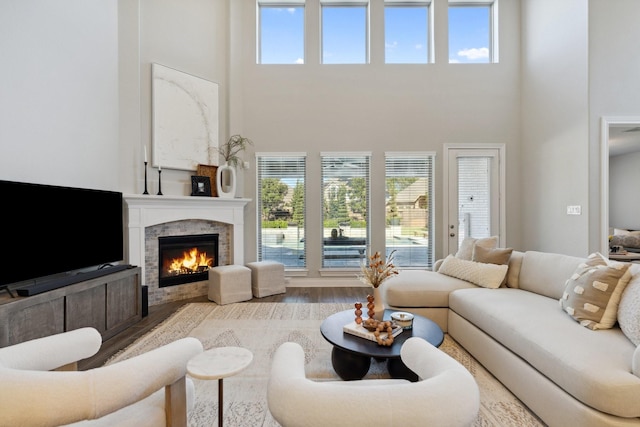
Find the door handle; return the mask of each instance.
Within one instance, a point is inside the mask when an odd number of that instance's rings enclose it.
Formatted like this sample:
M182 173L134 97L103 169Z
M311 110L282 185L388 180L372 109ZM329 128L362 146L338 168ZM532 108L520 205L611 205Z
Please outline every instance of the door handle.
M450 237L454 237L457 235L454 233L450 233Z

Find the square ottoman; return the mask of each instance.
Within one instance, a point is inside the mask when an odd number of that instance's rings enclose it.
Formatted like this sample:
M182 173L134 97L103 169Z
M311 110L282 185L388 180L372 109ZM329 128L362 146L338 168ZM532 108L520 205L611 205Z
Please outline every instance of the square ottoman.
M214 267L209 270L209 284L208 299L215 302L220 305L244 301L252 299L251 278L251 270L245 266L237 265L229 265L225 266L218 266Z
M281 263L273 261L258 261L245 264L251 271L251 285L253 294L256 298L260 298L276 294L286 293L286 290L284 272L284 265Z

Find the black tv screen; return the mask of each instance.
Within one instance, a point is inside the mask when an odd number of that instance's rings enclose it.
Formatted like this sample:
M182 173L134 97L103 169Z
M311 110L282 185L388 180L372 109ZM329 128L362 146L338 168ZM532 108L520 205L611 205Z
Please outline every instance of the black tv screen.
M123 260L123 206L122 193L118 192L6 181L0 181L0 195L3 201L3 220L5 231L0 241L2 266L0 270L0 286L33 280L95 267Z

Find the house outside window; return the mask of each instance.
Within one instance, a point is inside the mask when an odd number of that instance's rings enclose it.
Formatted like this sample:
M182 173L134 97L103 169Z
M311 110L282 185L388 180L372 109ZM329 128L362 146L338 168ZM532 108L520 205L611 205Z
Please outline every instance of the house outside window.
M258 55L257 64L303 64L305 56L304 48L305 16L304 2L294 2L282 1L277 3L264 1L259 1L258 6L258 32L259 38L257 51Z
M305 179L306 169L306 153L286 153L282 154L274 153L257 153L257 175L258 261L267 260L280 262L288 269L301 269L306 267L305 225L306 211Z
M434 253L433 212L433 166L435 154L430 152L414 152L410 153L388 152L385 155L385 179L386 187L385 202L386 232L385 239L387 256L395 249L395 264L402 268L423 268L432 266Z
M449 43L449 63L481 64L486 63L498 63L497 27L498 1L458 0L449 0L448 15Z
M321 172L323 224L322 237L323 246L322 255L322 268L359 268L362 260L366 257L369 244L369 187L370 153L321 153Z

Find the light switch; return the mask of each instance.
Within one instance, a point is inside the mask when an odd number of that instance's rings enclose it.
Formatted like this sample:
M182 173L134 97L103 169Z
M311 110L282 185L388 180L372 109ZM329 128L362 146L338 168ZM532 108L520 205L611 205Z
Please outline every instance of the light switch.
M579 205L571 205L567 206L567 215L581 215L581 206Z

